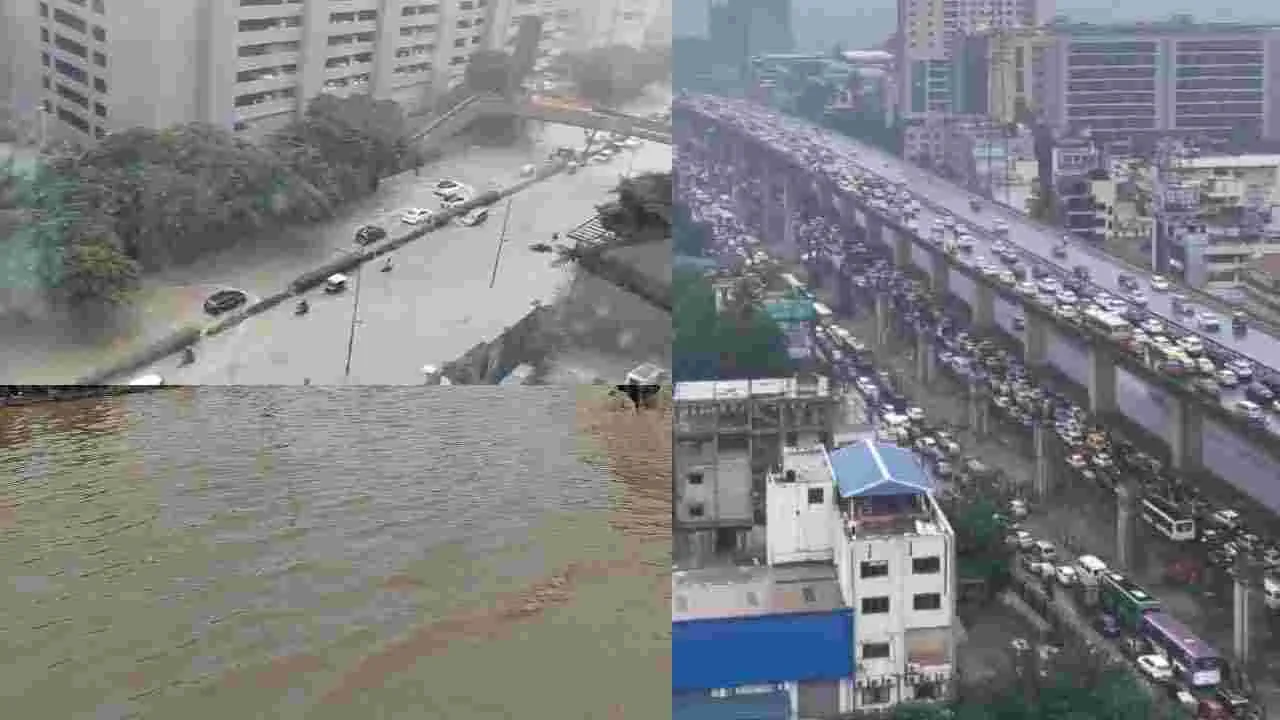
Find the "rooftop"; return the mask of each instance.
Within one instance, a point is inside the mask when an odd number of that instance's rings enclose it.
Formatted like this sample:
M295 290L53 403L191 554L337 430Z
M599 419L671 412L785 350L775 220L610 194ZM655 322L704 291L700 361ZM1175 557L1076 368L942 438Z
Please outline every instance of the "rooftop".
M672 622L701 619L757 616L801 612L826 612L843 607L834 566L826 562L772 567L736 567L704 568L672 572Z
M800 398L829 397L831 393L830 383L827 377L818 376L815 382L804 383L795 378L740 380L729 381L725 380L681 382L675 385L674 398L677 403L722 401L727 400L739 401L754 398Z
M919 494L930 493L935 490L934 481L916 455L910 451L893 445L878 443L868 439L860 443L847 446L831 453L829 459L841 497L846 498Z
M781 468L776 468L769 473L769 482L792 482L809 485L823 484L828 486L832 484L832 470L825 448L820 446L802 448L784 447Z
M1221 22L1199 23L1177 18L1173 18L1152 22L1135 22L1108 24L1053 22L1047 26L1052 32L1077 36L1086 35L1115 35L1153 33L1203 34L1222 33L1258 33L1278 30L1280 26L1272 24L1264 24Z

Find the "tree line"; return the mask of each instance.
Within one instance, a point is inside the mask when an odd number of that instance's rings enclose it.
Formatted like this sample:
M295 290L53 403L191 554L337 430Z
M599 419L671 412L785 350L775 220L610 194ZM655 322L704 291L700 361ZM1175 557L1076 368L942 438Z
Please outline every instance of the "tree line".
M337 207L376 190L378 179L421 163L422 156L412 143L409 123L398 103L359 95L342 98L322 94L310 102L303 116L256 144L205 123L187 123L159 130L136 128L109 135L87 151L67 145L52 147L33 175L0 174L0 207L23 218L17 230L0 239L0 249L12 271L22 271L60 307L97 312L128 304L144 273L186 263L235 244L240 239L286 223L316 221L331 216Z
M607 106L616 106L640 97L649 86L658 83L670 83L672 75L672 53L670 47L637 49L626 45L614 45L595 48L565 58L560 69L566 71L582 99Z

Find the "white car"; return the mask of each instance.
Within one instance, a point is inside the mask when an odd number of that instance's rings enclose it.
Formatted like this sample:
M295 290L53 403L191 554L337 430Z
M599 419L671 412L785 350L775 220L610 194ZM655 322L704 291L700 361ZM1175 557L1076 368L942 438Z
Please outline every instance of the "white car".
M1027 296L1033 296L1038 293L1038 289L1035 284L1029 281L1024 281L1017 284L1016 289L1018 293Z
M1226 388L1233 388L1239 386L1239 380L1237 375L1232 371L1228 369L1221 369L1215 374L1215 378L1219 385Z
M905 415L912 421L915 422L923 422L925 419L925 412L920 407L912 406L907 408Z
M426 221L432 216L432 212L424 208L411 208L404 211L401 216L402 223L416 225Z
M1162 293L1170 291L1170 284L1168 280L1162 276L1156 275L1151 277L1150 286L1153 291Z
M482 208L475 208L458 219L458 222L465 226L475 226L484 222L488 217L488 208L480 207Z
M1128 296L1129 301L1136 305L1145 307L1148 301L1147 296L1141 290L1136 290Z
M1188 336L1179 339L1177 345L1185 352L1190 355L1197 356L1201 355L1204 350L1203 343L1196 337L1192 336Z
M536 166L532 164L524 164L520 169L519 173L521 177L533 177L536 173Z
M1157 655L1144 655L1137 658L1136 662L1141 672L1154 682L1167 682L1172 679L1173 673L1171 665L1163 656Z
M1035 539L1028 531L1022 530L1016 530L1006 538L1006 543L1019 549L1024 550L1031 548L1035 544Z
M441 202L442 207L447 208L452 208L457 207L469 201L471 199L465 195L457 194L444 199Z
M1055 568L1055 576L1058 583L1065 587L1069 587L1077 583L1078 579L1077 571L1074 567L1067 565L1062 565Z

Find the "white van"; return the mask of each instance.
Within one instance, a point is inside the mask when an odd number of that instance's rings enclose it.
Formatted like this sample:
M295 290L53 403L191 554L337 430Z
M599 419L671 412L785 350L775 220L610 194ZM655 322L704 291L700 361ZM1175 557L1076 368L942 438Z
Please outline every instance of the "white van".
M1081 555L1076 560L1076 564L1079 574L1088 576L1095 579L1108 570L1108 565L1095 556L1091 555Z

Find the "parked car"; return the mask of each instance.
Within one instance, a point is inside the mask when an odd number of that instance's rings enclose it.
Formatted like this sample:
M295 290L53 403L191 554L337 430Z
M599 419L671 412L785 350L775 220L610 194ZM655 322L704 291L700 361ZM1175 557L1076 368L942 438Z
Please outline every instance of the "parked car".
M204 303L204 311L210 315L219 315L239 307L247 302L248 297L243 291L232 289L223 289L215 292L208 297Z

